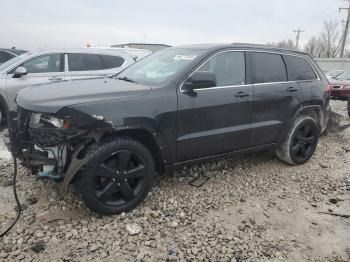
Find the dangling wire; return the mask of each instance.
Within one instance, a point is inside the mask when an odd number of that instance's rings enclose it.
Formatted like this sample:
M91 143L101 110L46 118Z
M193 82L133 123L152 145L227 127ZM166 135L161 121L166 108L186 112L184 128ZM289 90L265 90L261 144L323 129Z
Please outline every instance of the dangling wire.
M16 187L17 173L17 158L13 156L14 171L13 176L13 190L15 199L17 206L17 215L15 219L12 223L4 232L0 234L0 238L3 238L14 226L18 221L21 215L22 210L20 202L18 198Z

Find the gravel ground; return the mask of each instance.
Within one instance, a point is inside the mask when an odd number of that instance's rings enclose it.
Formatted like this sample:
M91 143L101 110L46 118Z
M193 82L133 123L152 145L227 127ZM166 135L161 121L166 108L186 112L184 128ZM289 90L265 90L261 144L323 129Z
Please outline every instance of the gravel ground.
M19 169L18 192L25 210L20 220L11 232L0 241L0 261L20 260L27 261L87 261L91 260L120 261L208 260L213 261L350 261L350 218L344 218L321 213L350 214L350 128L341 132L328 134L321 139L315 156L305 166L291 167L280 162L269 152L262 152L182 169L170 176L158 176L152 191L144 202L135 211L117 216L103 217L89 212L84 206L78 194L72 191L62 199L57 193L54 182L37 178L28 174L24 168ZM15 215L14 204L10 179L13 168L11 162L7 157L2 157L0 165L0 228L5 229ZM342 101L332 101L332 109L344 116L344 124L349 122L345 109L347 104ZM204 175L209 176L209 180L199 189L188 184L193 178Z

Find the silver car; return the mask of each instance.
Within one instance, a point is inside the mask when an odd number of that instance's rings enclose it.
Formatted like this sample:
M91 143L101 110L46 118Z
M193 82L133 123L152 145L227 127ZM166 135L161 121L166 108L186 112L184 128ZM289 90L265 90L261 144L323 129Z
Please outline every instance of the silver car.
M0 65L0 123L4 124L5 113L15 110L14 97L19 90L29 86L50 82L86 78L93 78L107 75L117 73L132 64L136 61L150 54L150 51L138 49L114 48L107 49L91 48L83 48L79 49L55 49L33 52L28 52L18 56Z

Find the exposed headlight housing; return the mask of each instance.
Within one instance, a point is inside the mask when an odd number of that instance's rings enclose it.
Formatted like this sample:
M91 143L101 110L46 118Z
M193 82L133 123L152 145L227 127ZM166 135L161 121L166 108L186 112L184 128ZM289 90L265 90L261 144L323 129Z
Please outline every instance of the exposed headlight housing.
M31 128L48 127L63 128L67 128L71 125L69 125L69 120L52 115L46 114L36 113L32 113L29 125Z

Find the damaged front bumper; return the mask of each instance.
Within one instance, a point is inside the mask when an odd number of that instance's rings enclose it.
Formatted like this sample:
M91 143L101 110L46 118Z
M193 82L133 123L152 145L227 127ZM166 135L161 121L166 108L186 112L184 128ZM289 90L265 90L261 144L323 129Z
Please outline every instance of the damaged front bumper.
M111 126L100 120L75 111L74 114L48 114L29 111L22 108L18 108L18 112L12 120L9 129L4 138L9 149L15 157L19 158L24 166L31 169L33 174L43 177L47 177L62 181L62 186L61 191L66 191L67 187L74 176L85 163L83 151L90 144L99 142L102 136L111 130Z

